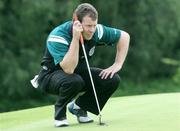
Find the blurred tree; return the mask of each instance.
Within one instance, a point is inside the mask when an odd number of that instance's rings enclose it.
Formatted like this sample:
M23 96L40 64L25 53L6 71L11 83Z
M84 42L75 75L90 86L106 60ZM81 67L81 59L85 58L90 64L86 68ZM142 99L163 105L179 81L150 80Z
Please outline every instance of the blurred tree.
M41 59L43 55L46 42L46 38L49 32L56 26L65 20L69 20L72 16L70 15L72 10L73 6L79 2L77 1L67 1L69 2L64 1L52 0L53 1L45 0L30 0L32 1L24 0L4 0L0 2L0 22L1 26L0 33L0 54L2 58L0 66L0 77L1 81L0 85L1 89L0 96L2 96L4 100L10 99L17 100L22 100L26 99L29 100L35 98L42 98L42 93L35 91L30 84L29 80L37 73L41 67L40 66ZM1 112L1 106L0 109Z
M168 65L177 67L176 73L175 71L173 78L172 76L172 78L174 82L180 85L180 61L178 60L177 60L170 58L164 58L163 57L162 62Z

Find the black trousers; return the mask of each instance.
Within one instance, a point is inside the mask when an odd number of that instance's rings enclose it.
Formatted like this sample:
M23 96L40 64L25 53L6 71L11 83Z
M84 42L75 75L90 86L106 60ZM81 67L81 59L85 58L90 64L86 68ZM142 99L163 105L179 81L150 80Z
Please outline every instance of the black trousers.
M77 98L75 102L79 106L84 110L85 110L97 115L99 114L94 94L90 79L87 68L86 69L76 70L74 74L67 74L62 70L57 70L49 74L48 74L44 77L41 85L43 85L42 88L48 93L53 94L57 94L58 98L55 104L55 119L58 120L61 118L66 116L66 108L67 104L71 101L81 92L85 92L85 93ZM102 79L99 77L99 73L103 70L102 69L96 68L91 68L91 71L94 82L95 88L97 95L100 107L101 111L102 110L105 104L117 88L120 81L120 78L118 74L114 74L113 78ZM42 84L45 83L47 84Z

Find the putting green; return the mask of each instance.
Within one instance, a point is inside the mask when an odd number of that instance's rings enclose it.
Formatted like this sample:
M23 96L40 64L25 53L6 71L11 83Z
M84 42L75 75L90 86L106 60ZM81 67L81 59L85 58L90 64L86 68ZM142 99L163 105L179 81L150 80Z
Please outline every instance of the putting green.
M98 125L98 117L92 114L89 115L94 118L95 122L88 124L78 124L75 117L68 113L67 115L70 125L69 127L55 128L53 124L53 106L48 106L30 109L24 110L5 113L0 113L0 130L4 131L55 131L63 129L63 131L101 131L99 130L107 131L111 131L117 129L120 131L180 131L180 93L169 93L165 94L144 95L123 97L119 97L110 99L105 107L102 112L102 121L107 123L107 126L102 126Z

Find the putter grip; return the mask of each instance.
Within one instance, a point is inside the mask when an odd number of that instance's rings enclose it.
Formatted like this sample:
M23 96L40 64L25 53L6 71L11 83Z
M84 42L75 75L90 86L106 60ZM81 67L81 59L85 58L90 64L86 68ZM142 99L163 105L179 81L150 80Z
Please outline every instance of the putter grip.
M73 21L79 20L78 19L78 18L76 14L73 14ZM84 42L82 34L80 36L80 40L81 44L84 44Z
M81 33L80 40L81 44L84 44L84 42L82 34Z

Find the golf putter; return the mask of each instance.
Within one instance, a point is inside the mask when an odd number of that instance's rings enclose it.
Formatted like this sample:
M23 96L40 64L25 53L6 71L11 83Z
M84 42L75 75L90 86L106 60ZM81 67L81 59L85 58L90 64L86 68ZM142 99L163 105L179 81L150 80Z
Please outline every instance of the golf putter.
M97 95L94 84L92 77L92 76L89 64L87 57L86 51L84 46L84 42L82 34L81 33L80 40L82 47L84 55L88 70L91 82L93 89L94 94L97 106L99 114L99 125L107 125L103 122L102 121L102 117L99 104L97 97ZM76 14L74 14L73 17L73 21L78 20L78 18Z

